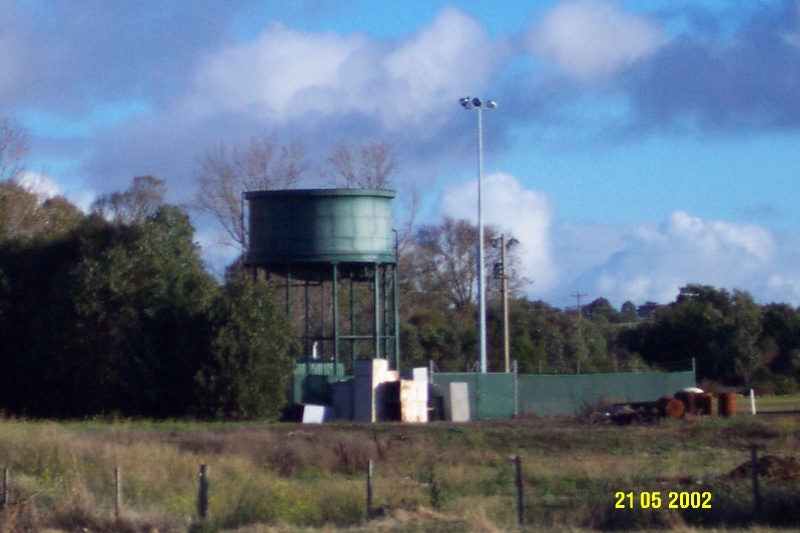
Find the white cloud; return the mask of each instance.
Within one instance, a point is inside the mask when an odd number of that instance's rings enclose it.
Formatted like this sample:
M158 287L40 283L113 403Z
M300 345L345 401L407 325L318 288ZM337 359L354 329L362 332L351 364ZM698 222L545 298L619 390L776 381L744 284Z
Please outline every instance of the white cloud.
M680 287L690 283L703 283L730 290L738 289L750 292L757 300L765 303L775 301L800 304L800 275L794 267L800 260L799 236L782 238L790 245L779 245L775 236L762 226L724 221L706 221L682 211L675 211L660 225L647 222L624 225L609 225L586 223L555 223L550 199L541 192L525 189L516 177L503 173L485 175L483 186L483 204L484 222L512 235L521 241L519 252L524 275L535 282L527 290L529 298L542 298L555 302L565 302L567 295L576 291L586 292L591 299L605 297L619 307L624 301L669 303L675 299ZM441 214L477 223L477 183L471 181L446 187L440 202Z
M218 52L206 60L197 75L197 82L201 103L206 105L208 111L228 110L245 111L252 109L284 118L312 108L326 107L332 104L331 98L309 98L306 102L298 101L298 95L320 89L331 90L341 85L340 73L342 65L354 54L366 44L363 36L344 37L331 32L322 34L305 33L287 28L281 24L275 23L269 26L252 42L229 47Z
M768 294L768 278L781 264L773 235L766 229L759 226L719 221L707 222L680 211L675 211L658 229L640 225L630 229L625 247L612 255L606 260L586 270L576 283L597 297L603 296L617 303L627 300L638 302L649 300L665 303L674 300L679 288L688 283L704 283L731 290L736 289L748 290L758 297ZM770 283L780 283L775 279Z
M527 41L528 48L533 54L555 62L569 75L583 81L608 77L623 67L653 53L667 41L665 34L658 26L643 17L622 13L619 2L611 2L604 0L577 0L562 3L549 12L529 33Z
M442 11L431 26L424 28L404 42L387 56L385 62L398 102L407 102L407 107L416 108L421 116L427 115L443 102L447 102L481 86L491 75L496 56L504 54L502 44L493 46L478 22L455 8L449 8Z
M90 190L69 190L64 195L71 203L79 208L82 212L87 213L91 210L91 206L97 199L98 195L96 191Z
M506 173L499 172L485 175L482 186L482 207L484 224L495 226L499 231L509 233L521 242L517 251L523 270L523 275L534 282L533 291L538 292L551 289L557 281L557 274L551 253L550 235L553 213L548 197L540 192L524 188L514 176ZM441 201L441 209L444 215L477 223L477 184L475 180L446 188Z
M89 190L65 191L51 176L34 172L25 172L16 178L16 182L31 193L39 197L41 202L59 196L64 197L86 214L88 213L92 204L97 198L96 192Z
M40 173L30 172L26 172L15 178L17 183L31 193L37 196L43 201L63 194L62 187L50 177Z
M312 113L316 116L355 112L371 115L386 129L402 128L410 124L430 124L431 118L443 114L436 111L443 101L455 101L472 87L482 86L498 63L492 59L507 51L504 45L491 43L479 23L454 7L442 10L430 25L397 42L378 41L363 34L344 36L333 32L321 33L301 32L277 23L269 25L254 41L225 48L202 61L196 75L196 93L187 99L186 107L191 112L210 114L221 110L261 114L276 122L286 122Z

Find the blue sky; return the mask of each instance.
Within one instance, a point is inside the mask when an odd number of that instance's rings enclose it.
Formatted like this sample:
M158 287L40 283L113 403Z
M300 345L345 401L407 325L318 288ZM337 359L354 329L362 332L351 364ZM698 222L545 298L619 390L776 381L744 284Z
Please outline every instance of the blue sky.
M286 1L210 0L191 1L0 0L0 110L28 128L32 135L27 179L87 207L95 196L126 187L133 176L151 174L167 181L170 202L191 203L195 192L192 176L206 147L219 142L244 143L256 134L303 143L312 162L321 165L338 143L376 141L389 143L402 163L397 189L416 188L424 196L419 221L432 224L446 215L476 220L476 116L457 106L464 95L494 98L500 107L484 114L486 220L518 238L530 296L562 307L575 304L571 292L609 298L613 303L673 300L680 286L694 282L748 291L763 303L779 301L800 305L800 97L800 7L796 0L665 1L559 0L495 3L474 0L410 2L351 0ZM222 263L231 253L219 244L220 230L206 220L196 219L197 236L210 263ZM303 186L319 186L313 164Z

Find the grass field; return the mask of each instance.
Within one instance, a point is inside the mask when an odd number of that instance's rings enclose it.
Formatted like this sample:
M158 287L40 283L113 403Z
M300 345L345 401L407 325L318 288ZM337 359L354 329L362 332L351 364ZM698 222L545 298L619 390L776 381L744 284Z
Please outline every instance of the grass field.
M0 514L0 531L397 531L630 531L653 530L696 531L771 531L800 528L800 478L761 477L762 513L755 516L750 477L731 474L750 458L752 444L759 446L759 454L786 458L800 455L800 416L754 417L742 414L736 417L667 421L654 425L614 426L577 418L527 419L466 424L378 425L336 424L321 426L241 424L215 424L87 421L64 423L0 420L0 465L11 468L11 502ZM208 517L203 523L197 519L199 465L208 464L210 483ZM514 462L520 456L524 494L524 526L518 526ZM366 464L373 460L373 517L366 517ZM122 471L122 514L115 517L114 467ZM711 508L692 508L692 494L707 494ZM671 492L677 508L668 509ZM662 505L654 509L656 495Z
M774 412L796 412L800 413L800 395L787 395L783 396L768 396L756 398L756 408L757 412L769 413ZM739 400L742 404L741 408L745 412L750 412L750 398L742 395Z

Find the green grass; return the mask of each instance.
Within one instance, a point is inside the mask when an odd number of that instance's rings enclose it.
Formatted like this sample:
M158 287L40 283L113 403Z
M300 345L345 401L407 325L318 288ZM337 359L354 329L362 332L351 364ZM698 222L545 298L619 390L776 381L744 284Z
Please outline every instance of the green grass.
M353 531L514 531L517 527L513 456L522 457L527 530L545 531L704 530L800 527L800 481L763 483L765 514L757 520L752 511L749 479L731 479L727 474L750 458L750 444L759 444L762 454L793 456L800 446L800 419L790 416L753 417L744 415L728 419L716 418L665 422L655 426L591 425L567 418L489 422L463 425L337 424L318 426L95 420L61 423L0 419L0 465L13 469L13 505L0 513L0 531L17 529L63 531L268 531L348 530ZM615 492L659 491L665 499L669 491L712 491L713 505L711 510L615 508ZM198 465L208 464L210 484L209 515L205 525L197 521ZM365 471L368 460L374 461L373 496L374 520L366 521ZM122 468L123 512L120 521L114 516L114 467Z
M770 396L756 397L756 409L758 413L783 412L800 412L800 394L794 395ZM742 406L738 406L740 411L750 413L750 402L749 397L744 396L740 396L739 401Z

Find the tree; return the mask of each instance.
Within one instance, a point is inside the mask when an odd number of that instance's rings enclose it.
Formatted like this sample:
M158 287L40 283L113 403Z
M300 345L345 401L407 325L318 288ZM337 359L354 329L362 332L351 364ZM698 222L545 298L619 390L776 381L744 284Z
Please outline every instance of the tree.
M163 206L149 218L135 225L117 225L88 235L81 244L81 260L71 271L70 293L77 311L80 336L75 350L82 353L80 370L74 378L85 383L84 397L94 399L93 403L81 407L91 412L116 410L124 414L162 417L187 415L193 408L197 396L193 379L201 364L208 342L205 314L216 291L215 282L205 270L197 247L193 241L193 229L185 212L175 206Z
M77 226L84 217L78 208L62 197L44 199L14 181L0 182L0 240L7 239L29 240L35 238L45 239L52 238L62 235Z
M615 323L620 321L620 314L610 303L606 298L601 297L594 300L587 305L583 307L582 312L584 316L593 321L605 321L611 323Z
M201 389L204 414L222 418L247 419L276 419L285 399L285 393L294 365L292 354L296 349L296 339L292 333L285 316L279 309L267 284L258 284L239 278L229 283L213 303L210 316L211 344L211 358L198 374L196 379Z
M285 385L293 366L290 354L293 338L269 294L238 279L222 290L204 268L188 216L182 208L139 201L151 195L118 193L111 221L96 214L82 218L76 228L49 239L0 239L0 358L0 409L11 413L47 417L76 417L115 413L125 416L174 417L195 415L245 418L272 417L284 402ZM132 191L152 190L137 181ZM155 211L133 209L152 205Z
M635 322L639 320L639 317L637 313L637 308L635 304L631 301L627 301L622 304L620 311L620 319L624 322Z
M762 352L764 361L774 373L795 377L800 370L800 313L788 304L773 303L763 307L762 330L759 346Z
M393 179L399 169L399 163L394 156L388 144L375 142L356 147L344 143L337 148L328 159L328 168L323 174L331 184L338 187L359 189L391 189L393 185Z
M128 190L101 196L92 204L92 211L106 219L118 224L130 225L142 223L155 215L160 207L164 205L164 200L166 193L166 185L164 181L148 175L134 178L132 185Z
M288 189L293 187L307 168L300 145L296 142L283 146L269 138L253 138L245 149L236 146L231 149L224 143L207 148L204 156L199 162L194 178L198 186L195 206L199 211L210 215L218 221L230 237L235 245L243 249L246 239L242 208L242 193L249 191Z
M628 349L641 354L645 361L667 366L693 358L697 361L698 377L715 380L732 385L743 385L764 365L758 345L762 330L761 311L749 294L739 291L733 293L705 285L691 284L681 288L675 302L657 313L653 321L642 326L641 334L628 336Z
M25 129L8 117L0 117L0 181L10 181L15 179L24 172L23 160L27 154L29 147L29 134Z
M419 285L418 289L424 292L443 295L455 309L462 310L474 302L474 295L476 288L478 256L477 251L478 228L465 221L446 217L440 225L425 225L418 229L416 233L413 265L410 273Z
M445 298L451 306L459 310L467 309L475 300L478 272L478 227L466 221L445 217L441 224L422 225L415 233L414 245L407 258L403 275L406 285L415 287L418 291L429 294L437 294ZM493 271L493 266L501 261L501 250L491 244L497 240L497 231L491 227L486 227L484 232L486 273L487 277L486 284L488 288ZM507 249L505 275L510 276L509 289L512 294L524 281L517 274L516 265L518 260L513 247Z

